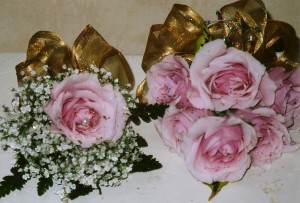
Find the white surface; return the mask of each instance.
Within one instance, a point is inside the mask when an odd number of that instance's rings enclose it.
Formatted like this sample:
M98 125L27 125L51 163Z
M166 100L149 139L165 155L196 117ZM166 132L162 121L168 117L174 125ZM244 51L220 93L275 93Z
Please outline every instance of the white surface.
M197 181L190 175L185 165L183 158L177 154L169 151L163 144L154 128L153 124L143 124L135 129L148 141L149 146L143 150L148 154L152 154L163 164L163 168L152 172L131 174L127 181L124 181L121 186L113 188L107 188L103 187L101 196L95 191L87 196L79 198L69 203L78 203L82 202L89 203L101 202L110 203L185 203L189 202L202 203L206 202L211 191L208 187ZM243 180L239 182L227 185L214 199L209 202L214 203L293 203L300 202L300 150L295 153L285 154L279 160L275 161L267 171L260 168L251 168L246 174ZM12 97L9 88L18 86L15 74L15 65L24 60L26 54L6 53L0 54L0 103L9 104ZM60 202L60 198L53 193L57 187L50 188L46 194L41 197L38 196L36 190L36 180L30 180L21 191L16 191L12 193L4 198L0 199L0 203L36 203L40 202L47 203L51 203ZM127 56L128 61L136 77L136 84L140 83L145 76L140 66L142 58L141 56ZM14 152L4 152L0 151L0 178L8 175L11 167L10 160ZM293 137L300 142L300 136L299 132L293 132Z

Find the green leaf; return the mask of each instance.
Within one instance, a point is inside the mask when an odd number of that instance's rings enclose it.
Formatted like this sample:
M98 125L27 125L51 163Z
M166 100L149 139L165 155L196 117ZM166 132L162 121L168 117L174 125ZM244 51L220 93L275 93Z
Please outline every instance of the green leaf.
M163 116L168 105L162 104L150 104L150 105L138 103L136 104L136 108L132 109L130 109L131 114L129 118L134 124L139 125L141 124L140 119L147 123L151 122L151 119L155 120L156 119Z
M73 200L80 196L84 196L88 194L94 190L92 187L93 186L88 186L80 184L81 183L76 182L76 184L75 182L76 188L69 193L68 196L71 200Z
M11 112L10 111L9 107L8 107L4 105L2 105L2 111L5 113Z
M13 170L13 175L7 176L4 177L0 183L0 197L3 197L7 195L16 190L21 190L27 181L28 180L25 180L21 177L25 174L18 172L17 166L11 169L12 172Z
M100 195L102 195L102 191L99 183L101 181L99 181L97 185L97 189L98 189Z
M148 145L147 141L141 136L139 134L136 138L136 142L137 141L139 147L147 147Z
M215 116L222 117L226 116L227 115L227 111L214 111Z
M197 39L195 47L195 53L197 53L204 44L212 40L211 39L209 32L210 33L207 26L203 24L201 27L202 31L203 31L201 36Z
M222 117L223 117L227 115L235 114L237 110L235 109L229 109L225 111L214 111L215 116Z
M131 114L130 119L135 125L139 126L141 124L141 120L139 119L140 118L134 115L132 115Z
M20 154L18 154L17 153L16 158L17 159L15 167L12 168L11 171L13 174L18 171L19 167L20 169L24 169L28 164L28 163L24 156Z
M10 170L13 175L5 176L0 183L0 197L3 197L7 195L16 190L21 190L28 180L24 180L23 177L24 174L25 173L17 171L21 168L25 168L25 167L28 163L25 158L22 155L18 154L16 155L17 161L14 167L10 168L12 169Z
M162 164L154 158L153 157L152 155L148 155L142 154L141 156L141 160L139 162L135 162L133 166L132 173L137 172L145 172L149 171L156 170L162 167Z
M212 191L211 195L210 195L208 200L210 201L213 197L214 197L220 192L222 188L228 184L228 182L220 182L216 181L218 182L214 182L210 184L206 183L203 183L206 185L210 187Z
M37 185L37 191L39 196L42 196L49 188L53 186L53 182L51 178L48 178L43 177L39 178L39 181Z
M158 118L156 117L152 117L150 112L142 111L139 116L140 116L140 117L143 121L147 123L151 122L151 117L154 119Z
M153 104L155 105L150 105L148 106L150 113L151 111L151 115L154 119L155 115L157 118L157 116L159 117L163 117L166 109L170 106L169 105L163 104Z

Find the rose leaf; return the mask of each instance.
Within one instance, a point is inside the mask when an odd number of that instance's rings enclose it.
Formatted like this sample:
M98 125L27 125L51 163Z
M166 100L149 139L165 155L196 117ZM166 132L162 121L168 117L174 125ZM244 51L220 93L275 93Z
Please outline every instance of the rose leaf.
M208 27L206 25L202 25L204 26L201 26L202 30L202 33L199 37L196 42L195 49L195 53L197 53L203 45L209 42L210 40L211 42L211 38L210 36Z
M209 201L213 198L220 192L222 188L228 184L228 182L220 182L216 181L218 182L214 182L210 184L206 183L203 183L206 185L210 187L212 191L212 192L208 199Z
M154 120L158 118L163 116L168 105L160 104L148 104L150 105L145 104L137 103L135 108L130 109L131 115L129 118L131 121L137 125L140 125L140 119L147 123L151 122L151 119Z
M18 160L17 163L18 166L13 167L11 170L11 171L13 175L7 176L6 175L0 183L0 197L3 197L9 194L10 194L10 192L17 190L21 190L25 184L28 180L23 179L24 172L19 172L18 169L23 167L19 164L24 160Z
M37 191L39 196L42 196L49 188L53 186L53 182L51 178L48 178L43 177L39 178L39 181L37 187Z
M134 163L133 168L131 172L131 173L138 172L146 172L154 170L156 170L162 167L162 164L154 158L153 157L152 155L148 155L142 154L141 156L141 160L137 162Z
M138 144L139 147L147 147L148 145L147 141L141 136L139 135L137 135L136 140Z
M76 188L69 193L68 196L71 200L73 200L80 196L84 196L88 194L94 190L92 187L93 186L88 186L80 184L81 183L76 182L76 184L75 182Z

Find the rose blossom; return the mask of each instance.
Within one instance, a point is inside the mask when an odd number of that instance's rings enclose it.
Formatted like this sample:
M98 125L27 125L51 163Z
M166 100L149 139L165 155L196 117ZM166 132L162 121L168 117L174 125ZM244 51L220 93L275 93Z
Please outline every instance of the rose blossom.
M148 86L148 92L146 97L149 103L153 104L156 103L163 103L168 104L172 102L176 102L180 106L185 106L188 102L186 96L186 92L189 85L189 72L188 68L189 68L188 64L182 57L173 55L168 55L161 61L153 65L147 73L146 77L146 81Z
M269 77L265 70L265 67L251 55L249 53L238 50L232 47L227 49L223 40L219 39L208 43L203 46L196 55L194 60L191 65L190 71L191 83L194 88L189 92L188 97L191 103L198 108L207 108L212 110L221 111L227 110L228 108L243 109L255 106L260 100L262 105L270 105L274 102L275 92L275 84Z
M238 112L244 119L251 123L257 132L258 140L257 146L255 148L251 153L253 164L257 166L262 166L267 165L280 158L283 152L292 152L298 149L300 145L293 143L286 127L282 124L284 123L284 118L280 115L276 114L272 109L268 108L260 108L253 110L243 110Z
M183 109L177 109L174 105L170 105L170 106L166 111L162 119L158 119L155 123L156 128L159 134L165 145L169 146L169 147L174 149L179 152L180 152L180 146L182 142L183 138L186 134L188 130L189 127L198 119L204 116L211 115L212 115L212 112L208 110L202 109L197 109L192 107L188 107Z
M54 84L51 94L51 99L44 109L44 110L51 119L53 123L52 128L53 132L62 133L74 143L85 148L89 147L93 144L96 144L106 140L115 141L120 138L128 116L127 117L126 103L123 97L118 91L114 90L111 84L100 85L97 75L93 74L84 73L82 74L75 74L68 77L58 84Z
M282 114L286 119L285 126L291 129L296 129L300 127L300 67L293 71L287 72L285 73L284 69L280 67L276 67L269 70L270 77L275 83L277 87L275 99L274 104L270 107L278 113Z
M257 142L257 137L254 128L240 119L235 117L213 117L203 117L196 121L190 128L187 135L184 138L182 145L182 150L185 157L187 166L194 177L198 180L209 184L217 181L224 182L234 182L241 179L250 165L251 159L249 153L255 146Z

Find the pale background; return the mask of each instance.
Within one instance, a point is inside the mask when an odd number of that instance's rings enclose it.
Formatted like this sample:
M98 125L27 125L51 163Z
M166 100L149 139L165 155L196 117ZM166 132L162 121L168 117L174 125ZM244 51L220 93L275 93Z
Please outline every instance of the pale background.
M137 85L144 77L144 73L140 67L142 56L127 56L143 54L145 48L150 26L159 23L163 23L173 4L178 3L189 5L205 19L216 20L215 12L224 5L236 0L0 0L0 92L0 104L8 104L12 96L8 89L17 84L13 67L18 63L24 60L28 42L31 36L36 32L42 30L48 30L58 33L70 46L85 26L89 24L96 28L107 41L126 55L129 63L133 69ZM168 148L164 146L153 125L143 125L136 129L149 142L149 147L143 150L148 154L153 154L163 165L163 169L144 174L140 173L130 175L128 182L124 181L120 187L112 188L102 188L104 195L100 196L95 192L88 196L79 198L76 202L92 203L97 202L113 203L120 202L144 203L161 202L171 203L180 202L191 202L205 203L210 192L208 187L193 179L185 165L183 158L174 153L169 152ZM225 187L221 193L210 203L222 203L226 202L237 203L243 202L248 203L254 202L265 203L297 202L300 198L299 190L300 186L300 150L295 153L285 154L266 171L259 168L251 168L243 180ZM300 4L299 0L264 0L268 10L275 19L287 22L294 26L300 37L300 20L299 16ZM39 197L36 193L36 181L30 181L22 191L17 191L0 200L1 202L10 203L28 202L35 203L59 202L59 198L53 194L56 186L48 191L45 196ZM2 163L0 170L0 179L9 173L10 163L13 153L0 151L0 159ZM299 131L291 135L300 143ZM24 52L22 53L1 53L1 52Z
M60 35L65 41L70 46L86 25L90 24L112 45L124 54L143 54L146 44L150 26L153 24L163 23L173 4L178 3L189 5L205 19L216 20L216 10L220 9L223 5L234 2L236 0L23 0L0 0L0 52L26 52L29 39L36 32L42 30L52 31ZM299 0L264 0L267 9L274 19L290 23L296 30L299 37L300 29L300 15L299 17L300 4Z

